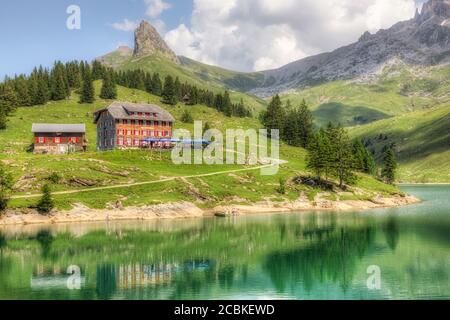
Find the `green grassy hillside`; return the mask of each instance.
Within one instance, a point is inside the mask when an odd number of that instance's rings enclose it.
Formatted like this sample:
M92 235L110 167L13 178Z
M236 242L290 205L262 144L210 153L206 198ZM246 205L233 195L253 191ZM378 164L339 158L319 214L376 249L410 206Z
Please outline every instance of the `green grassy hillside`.
M254 110L255 114L266 108L266 102L256 96L244 93L242 88L248 88L254 85L258 81L260 74L248 74L230 71L216 67L210 66L196 62L187 58L181 58L181 66L170 61L160 54L156 53L152 55L139 58L135 58L131 56L123 56L117 52L113 52L103 57L103 62L119 70L134 70L138 69L154 73L157 72L163 76L170 75L174 77L179 77L180 81L187 82L200 88L208 89L214 91L219 92L225 89L231 90L230 95L233 102L237 103L242 98L247 106Z
M352 128L350 133L355 137L362 138L369 142L368 148L376 153L379 159L381 158L383 147L395 144L400 162L400 177L402 181L411 182L450 182L450 103L445 105L413 112L361 126Z
M92 207L103 208L119 201L123 206L152 204L183 200L196 202L198 205L208 207L223 203L248 203L265 199L276 201L298 198L302 191L308 198L313 198L320 190L305 186L288 183L286 195L281 195L276 192L280 178L289 179L297 175L306 173L305 164L306 153L303 149L281 146L281 158L289 162L282 165L278 174L273 176L261 176L259 170L236 172L210 176L183 178L181 177L240 169L251 169L255 166L235 165L176 165L172 163L169 152L129 151L95 152L96 133L92 115L94 111L107 105L111 102L98 99L93 105L78 104L78 96L74 94L67 101L53 102L43 106L21 107L9 118L8 128L0 132L0 159L14 175L15 183L14 195L36 194L44 184L50 183L50 176L56 172L58 180L52 186L53 191L66 191L154 181L171 178L178 178L165 182L54 196L58 208L69 208L77 202ZM32 122L68 123L87 123L88 152L65 155L37 155L27 152L32 142L31 126ZM176 106L163 106L175 116L176 120L175 128L189 128L193 125L182 124L179 117L187 107L196 119L210 122L212 126L223 131L228 128L260 128L260 123L255 119L228 118L215 110L202 105L186 106L180 104ZM399 192L396 188L385 185L367 176L361 176L352 194L346 193L346 197L368 199L377 193L386 194ZM159 103L159 98L141 91L118 87L118 100L134 102ZM37 202L35 198L13 199L9 205L21 208L32 206ZM97 97L101 83L95 82Z
M317 125L323 125L330 121L339 122L346 126L359 125L419 110L429 109L437 105L450 101L450 67L412 67L402 64L385 67L382 73L364 81L339 81L331 82L305 89L296 91L283 95L283 100L290 99L294 105L299 104L302 99L306 100L315 113Z

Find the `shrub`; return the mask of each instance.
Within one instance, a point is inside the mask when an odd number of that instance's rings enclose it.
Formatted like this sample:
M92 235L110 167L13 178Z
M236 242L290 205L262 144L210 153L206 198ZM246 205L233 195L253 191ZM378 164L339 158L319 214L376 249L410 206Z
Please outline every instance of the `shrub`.
M49 185L47 185L47 184L43 186L42 191L42 196L37 205L37 210L42 214L47 214L54 208L54 204L53 200L51 196L51 191Z

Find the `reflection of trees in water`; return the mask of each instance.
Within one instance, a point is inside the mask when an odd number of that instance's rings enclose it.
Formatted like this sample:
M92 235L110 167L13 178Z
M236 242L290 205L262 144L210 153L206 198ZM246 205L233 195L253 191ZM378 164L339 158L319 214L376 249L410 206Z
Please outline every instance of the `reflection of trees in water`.
M383 227L383 230L385 234L386 240L386 242L391 250L395 251L399 241L400 233L398 222L398 218L394 216L390 216Z
M46 230L43 230L39 231L35 238L40 245L42 250L42 256L44 257L48 257L50 251L51 245L54 240L54 238L50 231Z
M276 252L268 255L264 263L263 267L270 277L279 292L284 292L288 285L294 285L299 282L303 283L305 290L311 291L315 284L333 282L339 284L344 291L348 289L354 276L357 265L358 259L361 259L367 249L374 241L375 230L370 226L362 228L341 228L337 229L333 232L329 230L320 228L317 236L318 240L303 248L284 252ZM311 238L314 237L311 229L306 235Z
M111 299L115 293L117 288L116 283L116 267L113 265L101 265L97 266L96 273L96 290L98 298L104 300Z

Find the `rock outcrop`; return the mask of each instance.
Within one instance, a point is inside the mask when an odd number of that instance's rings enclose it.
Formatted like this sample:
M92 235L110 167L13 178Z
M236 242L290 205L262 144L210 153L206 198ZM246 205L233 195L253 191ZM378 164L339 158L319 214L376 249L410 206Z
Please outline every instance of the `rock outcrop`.
M139 26L135 31L135 45L133 53L134 57L139 57L146 56L154 54L158 52L162 54L167 58L172 61L178 64L181 63L176 55L165 42L161 37L155 28L146 21L142 21Z

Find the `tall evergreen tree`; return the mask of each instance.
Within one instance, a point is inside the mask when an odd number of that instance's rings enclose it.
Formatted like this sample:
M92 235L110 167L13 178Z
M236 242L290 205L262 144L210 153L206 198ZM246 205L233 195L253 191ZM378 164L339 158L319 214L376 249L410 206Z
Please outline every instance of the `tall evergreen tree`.
M104 76L103 82L100 95L100 98L105 99L116 99L117 97L117 90L116 85L113 80L113 76L112 71L105 71Z
M85 72L82 85L80 99L80 103L93 103L95 100L95 92L93 83L90 72L89 70L85 70Z
M340 125L335 127L330 123L325 131L326 134L329 140L329 155L330 170L333 175L338 178L340 187L343 188L345 183L352 183L355 181L356 177L353 172L355 164L353 154L352 144L349 138L347 131Z
M42 187L42 196L37 204L37 209L40 213L45 214L49 213L54 207L54 203L51 195L51 191L49 186L50 185L46 184Z
M180 81L178 77L176 77L174 84L174 90L176 102L179 102L182 98L182 89Z
M284 136L285 114L283 109L281 99L277 93L272 99L268 106L267 110L263 115L262 119L263 123L267 129L271 129L271 130L275 129L279 130L279 136L282 137Z
M375 162L372 156L369 151L368 151L364 145L361 140L358 139L353 142L353 151L355 162L355 169L356 169L362 172L373 175L376 171L376 167Z
M23 74L20 76L15 78L14 83L15 90L17 98L17 102L19 106L30 106L32 103L30 94L29 89L28 81Z
M12 83L9 79L4 84L0 85L0 109L3 110L4 114L7 115L15 109L18 105L18 101L17 96Z
M158 73L156 73L153 75L152 82L152 93L157 96L161 96L162 94L162 82Z
M384 156L383 163L382 176L387 183L392 184L393 184L396 178L396 171L398 166L396 158L394 152L392 148L388 148L385 153Z
M2 130L6 129L7 125L7 117L5 112L1 107L0 109L0 130Z
M70 88L75 89L80 88L82 80L81 75L80 66L78 62L79 61L71 61L73 62L68 62L66 65L66 69L68 84Z
M304 148L308 146L310 138L313 134L313 117L304 99L298 108L297 115L298 121L297 119L298 133L299 145Z
M98 80L103 78L105 73L105 69L102 64L98 60L94 60L92 64L92 68L91 77L93 80Z
M13 179L11 173L7 172L3 165L0 162L0 213L6 209L9 201L10 195L11 190L13 186Z
M56 101L65 99L69 96L70 92L68 83L63 64L59 62L56 62L50 74L51 92L51 99Z
M162 94L162 102L168 104L172 105L176 105L177 101L176 96L174 82L172 76L168 75L165 79L164 86Z
M230 96L228 91L225 91L224 96L223 94L222 110L221 110L226 116L230 117L232 114L232 106Z

